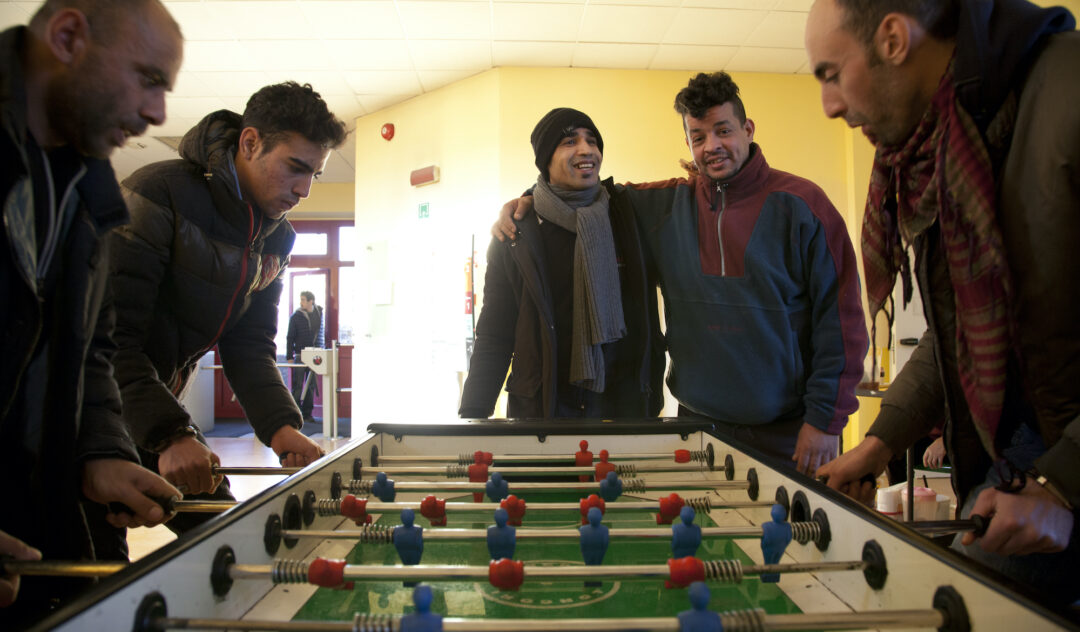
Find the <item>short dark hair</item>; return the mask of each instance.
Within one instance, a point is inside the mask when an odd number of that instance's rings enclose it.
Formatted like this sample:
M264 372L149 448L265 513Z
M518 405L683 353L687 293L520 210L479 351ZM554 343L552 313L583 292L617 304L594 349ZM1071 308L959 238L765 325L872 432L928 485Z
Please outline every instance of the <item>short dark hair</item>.
M313 293L309 291L305 290L300 293L301 299L306 299L311 302L315 302L315 297Z
M29 25L32 30L42 29L52 16L64 9L75 9L85 16L90 27L91 36L95 42L106 44L114 42L120 37L118 27L150 5L157 5L168 19L177 34L182 36L179 25L159 0L46 0L32 16Z
M874 35L885 16L890 13L899 13L912 17L935 39L948 39L956 35L959 23L959 4L957 0L836 0L838 6L844 13L843 27L854 35L868 50L872 50Z
M242 126L255 128L263 139L263 152L270 150L285 138L285 134L296 132L309 141L325 148L335 149L344 143L346 136L345 124L330 112L326 103L310 84L301 85L293 81L263 87L252 95L248 101L242 119Z
M700 73L689 81L687 85L677 94L674 104L675 110L682 116L690 115L695 118L703 118L709 109L730 102L740 124L744 124L746 120L745 108L739 94L739 87L726 72L717 72L712 74Z

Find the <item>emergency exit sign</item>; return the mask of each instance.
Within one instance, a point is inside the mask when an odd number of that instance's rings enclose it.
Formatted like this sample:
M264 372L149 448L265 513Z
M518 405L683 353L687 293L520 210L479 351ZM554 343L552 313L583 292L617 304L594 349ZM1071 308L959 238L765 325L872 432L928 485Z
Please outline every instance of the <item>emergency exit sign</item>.
M418 219L425 219L429 217L429 203L419 203L418 214Z

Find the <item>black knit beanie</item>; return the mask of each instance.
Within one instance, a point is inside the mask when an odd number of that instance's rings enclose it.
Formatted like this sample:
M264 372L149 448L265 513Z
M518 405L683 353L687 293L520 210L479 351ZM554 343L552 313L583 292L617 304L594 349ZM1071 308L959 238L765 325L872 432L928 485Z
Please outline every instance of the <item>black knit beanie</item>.
M546 180L549 180L548 167L555 150L563 138L571 135L576 128L584 128L590 130L595 136L600 153L603 154L603 138L589 116L577 110L570 108L556 108L547 113L536 125L531 135L531 143L534 150L536 165Z

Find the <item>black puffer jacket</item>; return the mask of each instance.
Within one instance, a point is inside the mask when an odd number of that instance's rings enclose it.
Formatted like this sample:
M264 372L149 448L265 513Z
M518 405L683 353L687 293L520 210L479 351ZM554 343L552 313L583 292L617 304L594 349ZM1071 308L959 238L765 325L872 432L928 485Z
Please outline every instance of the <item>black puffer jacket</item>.
M117 315L115 368L124 403L123 414L139 447L150 450L191 421L177 399L195 368L197 360L216 344L229 381L258 437L267 445L275 431L286 424L299 428L303 420L275 365L275 343L278 303L283 284L281 278L296 235L286 220L270 221L241 197L233 159L238 144L241 116L226 110L210 114L184 136L180 148L181 159L156 163L138 170L121 184L133 222L114 234L112 258Z

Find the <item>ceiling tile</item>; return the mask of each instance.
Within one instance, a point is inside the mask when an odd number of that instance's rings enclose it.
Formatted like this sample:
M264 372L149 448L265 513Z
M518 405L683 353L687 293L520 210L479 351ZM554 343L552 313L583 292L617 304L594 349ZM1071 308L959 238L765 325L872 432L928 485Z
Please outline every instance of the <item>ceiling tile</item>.
M358 40L371 39L397 39L405 36L394 2L369 0L355 1L308 1L298 2L299 8L317 34L324 39L354 39Z
M753 32L766 16L768 12L727 9L705 9L685 8L679 10L662 43L669 44L714 45L741 45L749 34Z
M419 40L408 43L416 70L466 70L489 69L492 64L491 44L489 40L477 41L447 40Z
M565 67L569 67L572 61L575 45L571 43L531 42L504 42L496 41L494 45L493 62L495 66Z
M419 92L415 93L399 94L358 94L357 98L367 115L385 108L405 101L416 96Z
M424 1L406 1L397 2L407 39L488 39L491 35L491 9L488 2Z
M797 48L801 50L804 46L804 34L807 17L807 13L792 12L770 11L758 27L747 39L745 44L749 46L762 47Z
M422 89L415 71L375 71L346 71L342 73L345 79L353 89L359 99L363 95L386 94L406 94L412 96L422 93ZM361 105L365 103L360 99Z
M495 40L567 41L576 41L584 9L582 5L521 3L520 4L496 3L493 7L493 35Z
M279 39L292 40L313 38L319 35L311 26L302 12L297 11L297 2L257 1L240 2L220 1L212 1L204 3L208 18L221 23L234 25L235 36L244 39Z
M634 43L640 44L655 43L662 41L678 10L674 8L603 5L591 5L586 5L578 40L584 42Z
M336 62L338 67L343 70L408 70L414 68L407 44L403 39L395 40L358 40L325 40L324 45Z
M728 71L784 73L795 73L798 69L806 64L807 58L805 51L801 49L786 49L741 47L724 69Z
M333 70L335 65L322 42L315 40L245 40L240 42L242 46L253 59L257 61L261 70L268 71L295 70Z
M542 4L574 4L581 5L586 4L586 0L527 0L531 3ZM522 0L492 0L492 4L496 6L504 4L515 4L520 2Z
M334 95L322 94L323 98L331 112L346 123L346 127L350 128L354 127L354 119L363 114L363 108L357 100L355 94L341 95L342 94Z
M623 44L583 43L577 45L573 56L572 65L576 67L605 68L647 68L657 49L658 45L642 44Z
M682 0L590 0L589 5L622 5L664 7L677 7L682 4Z
M230 20L216 19L214 11L221 2L165 2L166 6L179 25L187 43L208 40L230 40L238 38L238 32L234 27L238 25Z
M682 6L687 7L726 9L768 10L773 9L778 0L686 0Z
M774 10L789 11L795 11L808 12L814 0L779 0L773 8Z
M0 29L5 29L12 26L27 24L37 8L37 3L5 2L0 2Z
M739 47L711 46L693 46L664 44L660 46L648 69L657 70L717 70L725 67L737 51Z
M345 160L346 152L340 149L331 152L324 168L318 179L319 183L333 183L352 182L355 178L355 169L351 163ZM355 155L355 146L352 149L352 155Z
M429 92L482 72L483 70L473 69L471 70L419 70L417 74L425 92Z
M184 48L184 56L182 68L185 71L257 71L261 70L259 62L237 41L186 41Z
M170 94L173 96L190 97L217 96L210 86L201 80L200 73L181 70L178 74L175 82Z
M302 84L310 83L316 92L324 96L329 95L354 95L352 87L345 81L341 71L294 70L296 71L281 70L266 72L267 84L278 83L291 80Z
M214 111L226 108L226 101L216 97L175 97L169 96L166 103L167 111L167 118L192 118L199 119Z
M266 73L259 71L227 72L192 71L179 73L181 80L175 92L181 96L197 96L191 90L185 89L184 79L189 77L192 82L196 81L206 90L200 96L212 95L220 97L250 95L262 87L273 82Z

